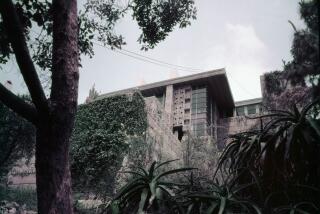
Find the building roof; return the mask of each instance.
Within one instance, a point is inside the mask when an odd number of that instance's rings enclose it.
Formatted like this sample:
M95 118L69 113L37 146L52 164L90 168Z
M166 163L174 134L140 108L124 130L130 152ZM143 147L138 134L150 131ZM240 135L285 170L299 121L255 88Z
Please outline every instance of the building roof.
M262 98L255 98L253 99L244 100L236 102L235 103L235 107L243 106L248 105L254 104L258 104L262 103Z
M100 95L97 99L101 99L112 96L116 95L129 93L133 91L138 90L145 96L151 96L165 92L166 85L171 85L176 86L189 84L192 85L198 85L207 84L209 85L209 89L215 99L217 103L221 108L232 109L234 108L234 102L228 81L226 74L226 72L224 68L218 69L186 76L170 79L153 83L143 85L122 90L120 90Z

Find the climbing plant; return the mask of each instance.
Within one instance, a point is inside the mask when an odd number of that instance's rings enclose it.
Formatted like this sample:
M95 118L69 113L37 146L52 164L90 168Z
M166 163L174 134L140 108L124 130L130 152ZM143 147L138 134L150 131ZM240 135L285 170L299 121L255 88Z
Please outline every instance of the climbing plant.
M117 172L120 168L124 157L128 152L129 148L135 145L129 145L136 141L129 141L130 136L143 136L147 127L147 118L144 106L144 100L140 94L135 93L131 96L122 95L104 98L84 105L79 106L72 138L72 145L71 149L72 157L72 163L71 168L72 172L73 184L77 190L92 192L99 195L107 195L112 193L113 186Z
M25 160L29 160L34 153L35 137L35 129L33 125L29 122L19 116L8 108L0 101L0 181L7 178L7 174L12 168L15 163L20 159L25 158ZM27 100L27 97L22 97L23 99Z

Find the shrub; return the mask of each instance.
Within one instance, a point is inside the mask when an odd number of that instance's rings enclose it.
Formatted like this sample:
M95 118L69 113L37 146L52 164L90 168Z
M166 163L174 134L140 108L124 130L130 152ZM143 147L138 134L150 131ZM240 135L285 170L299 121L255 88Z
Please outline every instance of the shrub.
M21 206L26 205L26 209L36 211L37 209L37 197L36 190L33 188L12 188L8 187L0 186L0 201L16 202L17 203Z
M292 111L277 110L267 115L261 116L269 118L269 122L259 131L243 133L233 136L233 140L225 149L219 161L219 169L230 176L239 177L239 179L235 180L238 186L248 183L255 183L258 185L253 186L247 190L247 195L249 195L263 207L267 213L276 212L283 210L302 210L312 212L319 211L320 203L320 164L320 129L319 112L315 115L313 109L317 109L319 105L319 99L316 100L299 111L294 105Z
M181 209L179 205L175 199L174 189L185 186L184 184L179 184L167 181L165 178L170 175L172 175L181 172L186 172L195 168L180 168L167 171L160 173L159 170L162 167L168 164L173 161L166 161L168 162L159 163L153 162L148 171L140 167L137 168L137 171L130 171L124 172L134 175L134 178L119 191L114 198L114 199L108 208L113 213L144 213L144 211L152 212L167 213L180 213Z

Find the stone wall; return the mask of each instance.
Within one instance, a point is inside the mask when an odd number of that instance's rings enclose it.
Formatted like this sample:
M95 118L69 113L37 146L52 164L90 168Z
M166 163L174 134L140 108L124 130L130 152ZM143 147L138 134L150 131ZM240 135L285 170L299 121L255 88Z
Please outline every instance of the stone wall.
M148 166L154 161L163 161L175 159L182 159L182 152L181 143L178 139L172 132L172 128L169 122L170 115L163 108L161 104L156 97L149 97L145 99L145 106L147 113L148 128L145 136L144 143L147 145L143 145L146 151L145 154L137 154L136 159L143 164L140 165ZM11 186L31 186L35 187L35 174L34 159L33 157L27 165L25 160L20 160L12 170L9 174L8 179L8 184ZM128 165L131 161L126 157L123 162L123 166ZM176 166L181 165L182 161L174 163ZM133 140L129 138L128 140ZM132 146L134 147L134 143ZM136 148L132 148L133 150Z
M144 139L138 139L134 137L129 137L132 147L129 151L129 154L123 159L122 166L116 176L116 184L114 189L114 193L127 182L130 177L130 175L126 173L120 173L124 171L132 171L136 170L135 167L139 166L145 168L149 168L153 161L162 162L176 159L180 160L171 163L169 167L170 168L176 168L180 167L184 164L183 159L183 150L182 145L177 136L172 133L172 127L170 122L171 114L165 110L159 101L155 96L145 98L145 106L147 114L148 127ZM164 166L164 170L169 168Z
M35 176L35 168L34 164L35 162L35 158L33 157L28 161L24 158L17 162L10 172L9 172L7 180L7 185L11 187L18 187L16 186L23 187L30 187L35 188L36 179Z
M228 136L242 132L248 131L254 129L258 129L260 126L260 119L252 119L248 117L244 116L234 116L236 117L222 118L218 120L217 135L217 139L219 143L219 145L224 145L229 142L228 141ZM250 115L250 117L256 117L260 115L258 114L254 115Z
M181 142L179 141L177 136L173 134L170 122L170 115L163 108L161 104L155 96L151 97L145 98L146 110L148 119L147 142L152 144L151 155L153 160L158 161L164 161L174 159L179 159L182 157L182 153Z

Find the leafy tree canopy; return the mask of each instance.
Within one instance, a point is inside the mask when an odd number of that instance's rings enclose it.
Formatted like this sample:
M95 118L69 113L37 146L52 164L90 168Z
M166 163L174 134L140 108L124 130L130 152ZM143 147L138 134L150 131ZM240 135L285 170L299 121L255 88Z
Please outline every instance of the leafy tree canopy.
M319 14L318 10L319 0L312 0L310 1L304 1L300 2L300 14L306 25L306 29L298 30L295 29L294 24L293 26L295 30L294 37L291 49L291 53L293 57L293 60L285 64L284 68L285 76L290 79L293 84L304 84L307 76L311 83L319 86L320 63L319 56Z
M94 41L98 41L107 46L114 48L120 48L125 44L124 37L115 32L115 25L126 14L130 13L139 26L142 32L138 39L144 50L155 47L158 43L165 39L170 32L177 26L183 28L191 24L190 20L196 18L196 10L193 0L177 0L173 1L169 0L156 1L152 0L128 0L124 5L115 0L87 0L83 9L79 11L78 21L79 31L79 38L78 42L80 53L92 57L94 53L93 48ZM52 17L52 5L51 1L45 0L40 1L34 0L16 0L15 4L20 20L23 26L25 35L29 45L33 52L32 56L37 65L43 70L51 68L52 48L52 34L53 30ZM6 63L12 55L13 51L4 28L2 19L0 17L0 64Z
M319 0L313 0L309 1L303 1L299 3L300 7L300 14L306 25L306 29L297 30L293 23L289 21L295 31L291 48L292 60L288 62L283 61L284 65L283 69L279 71L275 71L265 74L265 92L264 96L265 106L268 108L291 108L293 104L298 104L300 105L311 99L316 98L320 91L320 85L319 83L320 79L319 30L319 15L318 10Z

